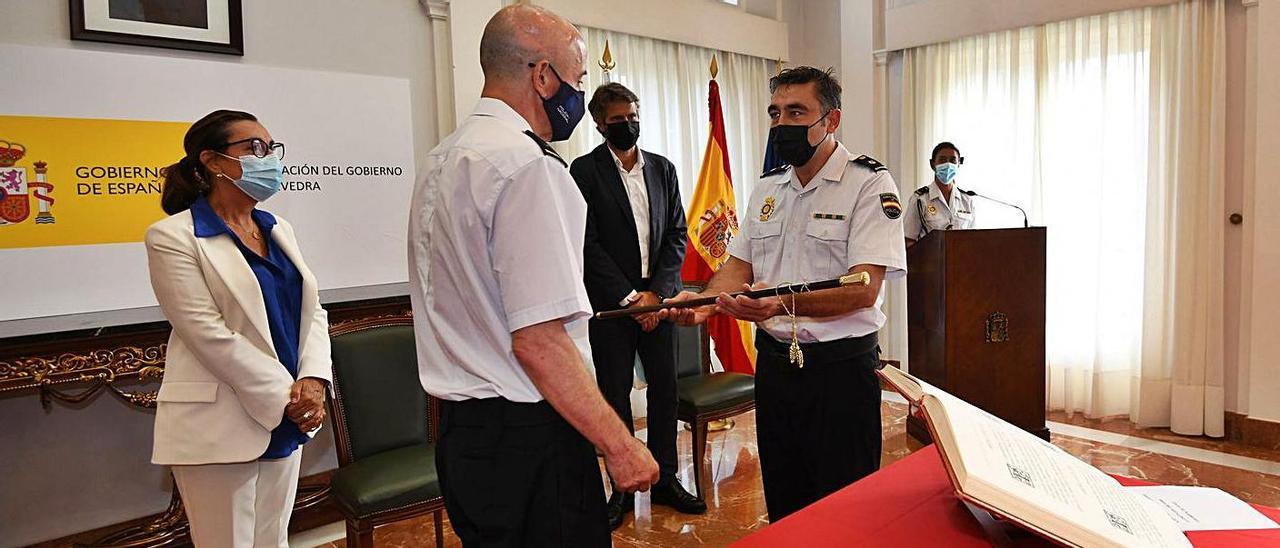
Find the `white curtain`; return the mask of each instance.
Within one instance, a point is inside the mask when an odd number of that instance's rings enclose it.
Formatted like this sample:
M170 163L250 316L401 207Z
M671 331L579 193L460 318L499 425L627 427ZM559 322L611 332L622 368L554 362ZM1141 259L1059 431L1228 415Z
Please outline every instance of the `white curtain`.
M775 72L775 62L766 59L593 28L579 27L587 42L588 72L584 87L588 101L595 88L605 82L599 64L607 40L616 68L610 72L610 81L621 83L636 93L640 100L641 137L638 145L645 150L663 155L673 162L680 178L680 190L686 208L692 196L709 132L708 87L712 54L716 55L719 68L718 77L726 129L731 174L738 208L745 207L750 191L761 171L769 123L767 108L769 101L768 80ZM569 141L555 146L568 161L587 153L603 141L588 113Z
M1048 226L1048 399L1050 407L1093 417L1128 415L1142 426L1173 426L1178 433L1222 435L1223 172L1224 46L1223 0L1185 0L1178 4L1119 12L970 38L903 51L901 154L904 194L930 182L927 159L934 143L955 141L965 158L957 185L1026 206L1034 224ZM975 204L979 227L1017 226L1022 220L1016 211L979 200Z
M1152 25L1151 68L1152 118L1158 121L1150 126L1149 174L1158 191L1147 194L1147 254L1142 367L1132 413L1138 425L1170 426L1175 433L1224 436L1224 298L1225 140L1225 29L1223 0L1181 3L1163 10Z

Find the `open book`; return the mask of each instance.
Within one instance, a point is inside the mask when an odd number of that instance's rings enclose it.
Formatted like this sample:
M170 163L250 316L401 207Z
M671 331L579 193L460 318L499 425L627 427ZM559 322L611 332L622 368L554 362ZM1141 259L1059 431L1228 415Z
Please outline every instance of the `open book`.
M892 367L882 368L879 375L906 399L924 409L925 420L959 497L1045 537L1069 545L1092 547L1167 547L1192 546L1175 522L1161 509L1139 495L1127 492L1115 479L1053 445L951 395Z

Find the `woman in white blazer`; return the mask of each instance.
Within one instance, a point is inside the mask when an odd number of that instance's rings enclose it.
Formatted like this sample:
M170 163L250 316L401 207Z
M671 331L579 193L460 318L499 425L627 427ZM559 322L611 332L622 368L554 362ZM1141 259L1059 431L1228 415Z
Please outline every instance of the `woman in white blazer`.
M254 207L281 189L283 146L249 113L220 110L196 122L184 137L185 157L167 169L161 207L171 216L152 225L145 234L150 276L160 308L172 326L163 381L158 393L152 463L171 466L198 547L284 547L299 475L300 447L322 424L331 364L327 314L319 304L316 280L301 258L292 227L286 221Z

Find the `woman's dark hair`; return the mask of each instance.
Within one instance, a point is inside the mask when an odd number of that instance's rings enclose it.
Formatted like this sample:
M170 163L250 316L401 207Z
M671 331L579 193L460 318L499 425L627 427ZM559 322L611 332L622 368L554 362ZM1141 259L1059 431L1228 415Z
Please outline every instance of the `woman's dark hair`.
M952 142L944 141L937 144L934 148L930 157L931 161L936 159L938 155L941 151L949 149L955 151L957 156L961 155L959 149Z
M199 159L200 153L206 150L221 150L229 138L231 124L241 121L257 121L256 117L246 112L227 110L218 110L210 113L194 123L188 130L183 141L184 157L163 170L164 184L161 200L162 210L171 215L187 210L200 197L208 194L212 179Z

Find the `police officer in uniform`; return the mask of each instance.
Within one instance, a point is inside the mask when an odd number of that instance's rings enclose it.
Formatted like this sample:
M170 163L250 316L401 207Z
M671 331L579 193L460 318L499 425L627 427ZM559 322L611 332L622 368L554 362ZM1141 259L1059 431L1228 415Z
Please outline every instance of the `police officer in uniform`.
M965 161L955 145L944 141L934 147L929 164L935 175L933 184L917 189L912 195L905 211L904 226L908 248L933 230L971 229L975 219L973 211L972 197L957 187L955 181L960 165Z
M625 491L645 490L658 478L658 466L643 443L634 438L602 397L590 372L587 321L592 311L582 282L586 206L564 162L545 141L567 139L585 110L580 81L585 74L585 43L573 25L543 8L517 4L500 10L485 27L480 46L485 85L475 111L427 157L410 205L409 268L420 376L425 391L443 400L436 462L447 512L465 546L518 545L609 546L610 541L601 476L593 445L603 453L610 477Z
M664 311L659 314L687 325L703 322L715 313L757 323L756 421L764 491L770 520L774 522L878 469L881 454L880 389L875 371L879 365L877 333L886 320L880 309L882 280L906 273L900 205L893 180L884 165L866 156L855 156L833 137L841 121L839 82L829 72L804 66L783 71L770 80L771 141L782 159L791 165L764 174L741 216L743 229L730 245L731 259L714 275L703 294L680 293L672 301L719 295L716 305L694 309ZM755 299L727 295L748 288L828 279L854 272L867 272L871 283L812 294L786 295Z

